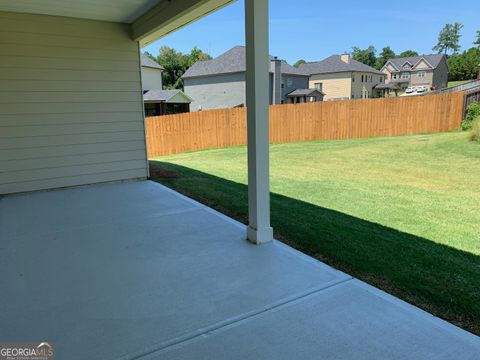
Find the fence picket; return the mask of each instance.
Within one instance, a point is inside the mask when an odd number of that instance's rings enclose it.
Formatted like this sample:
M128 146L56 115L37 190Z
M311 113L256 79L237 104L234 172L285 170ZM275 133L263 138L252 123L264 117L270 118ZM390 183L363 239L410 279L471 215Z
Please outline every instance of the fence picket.
M357 100L283 105L274 105L270 107L270 142L284 142L354 138L382 136L392 136L432 132L450 131L461 126L464 97L463 91L427 96L420 96L384 99ZM146 118L145 123L148 156L152 157L205 149L235 146L246 144L246 108L229 109L211 110L193 113L178 114Z

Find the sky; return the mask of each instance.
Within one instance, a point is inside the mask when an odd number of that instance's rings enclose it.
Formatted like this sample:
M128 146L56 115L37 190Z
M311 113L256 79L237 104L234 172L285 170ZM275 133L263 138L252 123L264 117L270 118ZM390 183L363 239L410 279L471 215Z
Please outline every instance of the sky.
M472 47L477 30L480 30L480 0L426 0L409 2L370 0L366 1L348 0L335 1L323 0L270 0L270 53L293 64L298 60L317 61L334 54L340 54L351 50L354 45L363 48L373 45L379 52L384 46L389 46L397 53L409 49L425 54L433 53L432 48L436 43L439 32L446 23L461 22L464 26L460 43L463 50ZM215 57L237 45L244 45L244 0L238 1L147 46L143 50L157 56L160 46L168 46L183 52L189 52L195 46Z

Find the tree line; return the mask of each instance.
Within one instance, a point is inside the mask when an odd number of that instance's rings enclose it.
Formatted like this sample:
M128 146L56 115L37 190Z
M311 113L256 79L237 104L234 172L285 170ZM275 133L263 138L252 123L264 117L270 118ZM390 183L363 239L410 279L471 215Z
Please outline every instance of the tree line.
M183 81L182 77L186 70L192 66L196 62L200 60L210 60L211 56L201 50L197 47L195 47L187 54L185 54L172 48L163 45L159 50L158 56L155 56L147 52L143 53L161 65L164 69L162 73L162 77L163 87L166 89L183 89Z

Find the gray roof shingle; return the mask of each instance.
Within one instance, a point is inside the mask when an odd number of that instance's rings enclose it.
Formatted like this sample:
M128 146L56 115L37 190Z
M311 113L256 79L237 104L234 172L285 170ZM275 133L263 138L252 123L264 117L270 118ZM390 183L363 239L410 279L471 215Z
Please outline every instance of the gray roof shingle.
M236 46L214 59L203 61L198 61L185 72L182 78L188 78L224 74L229 73L246 72L246 52L244 46ZM292 75L307 76L304 72L290 65L282 60L281 69L282 74ZM270 59L273 60L273 56L270 55Z
M150 58L146 55L142 53L141 56L141 65L142 67L146 67L158 69L163 70L164 68L159 64L155 61Z
M167 102L172 98L179 93L180 93L188 99L192 100L180 90L149 90L144 93L143 97L145 102L155 102L153 101L162 102Z
M325 95L324 93L317 89L297 89L287 95L287 97L306 96L310 96L314 93L316 92L321 94L324 95Z
M311 62L303 64L299 67L300 70L309 74L309 75L316 74L322 74L342 72L365 72L377 74L384 74L379 71L371 67L353 59L350 57L349 63L342 61L340 55L333 55L321 61L317 62Z
M398 58L394 58L389 60L390 64L391 63L400 71L406 63L410 63L413 66L417 64L422 58L426 60L434 69L438 66L445 55L441 54L432 54L430 55L426 55L410 57Z

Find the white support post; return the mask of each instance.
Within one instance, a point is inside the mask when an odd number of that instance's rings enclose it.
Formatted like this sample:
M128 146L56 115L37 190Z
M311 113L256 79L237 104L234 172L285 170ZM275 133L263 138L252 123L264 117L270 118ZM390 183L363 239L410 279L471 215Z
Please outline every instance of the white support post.
M269 26L268 15L268 0L245 0L246 48L246 94L247 116L248 162L248 192L249 224L247 232L248 239L255 244L260 244L272 241L273 237L273 231L270 225L270 200L269 177L269 116L268 112L270 95L269 72L270 63L269 54L269 39L268 30Z

